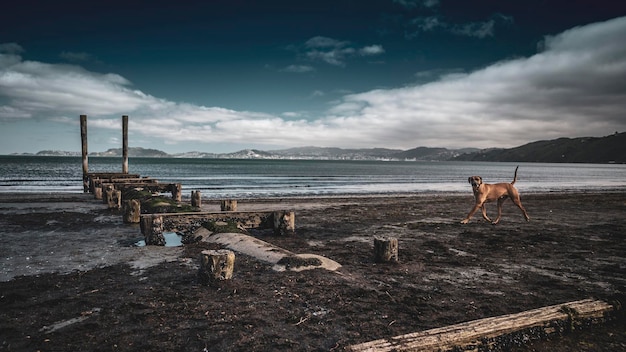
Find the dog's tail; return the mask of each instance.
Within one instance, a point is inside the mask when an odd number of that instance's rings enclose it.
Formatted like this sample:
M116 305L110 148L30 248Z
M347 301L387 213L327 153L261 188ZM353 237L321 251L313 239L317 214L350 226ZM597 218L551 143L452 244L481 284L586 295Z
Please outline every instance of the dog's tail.
M511 181L511 185L514 185L517 180L517 173L519 166L517 166L514 173L514 178L512 182Z

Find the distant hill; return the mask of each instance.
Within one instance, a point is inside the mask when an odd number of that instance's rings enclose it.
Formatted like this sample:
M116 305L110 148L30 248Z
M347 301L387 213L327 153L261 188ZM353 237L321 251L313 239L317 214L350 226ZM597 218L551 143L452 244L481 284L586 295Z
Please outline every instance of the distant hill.
M327 159L350 160L366 160L387 159L392 158L393 155L402 151L400 150L382 148L360 149L347 149L328 147L300 147L281 150L275 150L270 153L283 157L305 159Z
M560 138L553 140L539 141L508 149L489 149L457 156L452 160L475 161L525 162L571 163L626 163L626 133L616 133L605 137Z
M213 153L191 152L171 155L174 157L210 158L249 159L291 159L314 160L408 160L431 161L440 161L447 160L463 153L478 151L478 149L469 149L452 150L441 148L434 148L420 147L405 151L398 149L375 148L365 149L347 149L328 147L301 147L280 150L264 151L253 149L247 149L232 153L217 154Z
M444 148L437 148L420 147L396 153L392 154L394 159L405 160L434 161L439 161L448 160L455 157L463 154L476 152L480 149L474 148L469 148L452 150Z
M82 153L74 152L63 151L53 150L42 150L44 151L40 151L33 155L40 156L80 156L81 154ZM25 155L27 154L23 154L21 155Z
M128 150L128 157L170 157L167 153L159 150L153 149L147 149L139 147L130 147ZM124 154L122 148L111 148L104 152L93 152L89 154L89 156L114 157L120 157Z

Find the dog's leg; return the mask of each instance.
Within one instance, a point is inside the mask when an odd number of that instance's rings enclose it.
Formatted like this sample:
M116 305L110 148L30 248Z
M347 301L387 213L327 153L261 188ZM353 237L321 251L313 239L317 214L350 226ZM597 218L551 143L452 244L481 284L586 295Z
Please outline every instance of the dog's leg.
M491 222L492 220L487 216L485 203L483 203L483 205L481 207L483 218L488 221Z
M504 201L509 197L506 196L498 198L497 203L497 209L498 213L497 214L497 218L491 223L494 225L498 224L501 218L502 212L502 206L504 202Z
M472 209L470 211L464 220L461 221L462 224L467 224L470 220L470 219L479 208L481 208L481 206L484 206L484 202L480 202L482 203L476 203Z
M523 215L526 220L526 221L530 221L530 218L527 213L521 202L520 197L519 199L519 194L517 194L516 197L511 197L512 200L515 205L521 210Z

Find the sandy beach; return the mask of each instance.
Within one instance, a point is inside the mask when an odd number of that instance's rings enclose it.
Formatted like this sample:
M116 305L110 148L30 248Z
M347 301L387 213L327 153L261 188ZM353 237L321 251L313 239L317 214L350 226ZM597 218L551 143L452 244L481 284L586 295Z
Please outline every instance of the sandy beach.
M239 211L294 210L296 218L296 234L292 236L260 235L262 240L292 252L321 255L342 265L338 270L275 271L270 264L237 252L233 278L215 287L201 285L197 279L199 252L216 245L204 242L178 247L134 246L142 237L138 225L123 224L120 211L110 210L87 194L0 194L0 222L4 238L0 251L0 350L7 351L136 351L340 351L352 344L588 298L625 303L626 281L626 193L562 193L522 194L522 200L532 220L527 223L512 202L505 203L502 221L495 227L476 214L468 225L459 224L472 206L473 198L470 192L465 195L437 194L411 194L392 196L333 197L239 200ZM626 322L622 315L613 321L571 334L511 347L514 351L626 351ZM400 260L396 263L374 263L373 240L376 235L398 237ZM205 201L202 210L219 212L219 202ZM490 204L487 213L496 215L495 204Z

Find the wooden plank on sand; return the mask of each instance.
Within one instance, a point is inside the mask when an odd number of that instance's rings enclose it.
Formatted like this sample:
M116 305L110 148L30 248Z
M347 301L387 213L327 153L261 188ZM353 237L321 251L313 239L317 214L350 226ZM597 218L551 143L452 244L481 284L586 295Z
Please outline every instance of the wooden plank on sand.
M615 310L613 306L603 301L590 299L586 299L567 303L545 307L518 313L482 319L429 330L376 340L346 347L346 351L446 351L461 347L461 348L496 345L496 338L506 335L536 329L540 329L544 336L564 329L558 328L574 329L584 322L594 322L601 321L611 312Z

